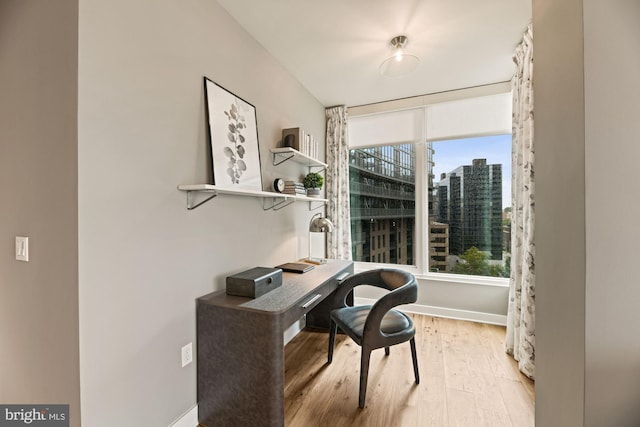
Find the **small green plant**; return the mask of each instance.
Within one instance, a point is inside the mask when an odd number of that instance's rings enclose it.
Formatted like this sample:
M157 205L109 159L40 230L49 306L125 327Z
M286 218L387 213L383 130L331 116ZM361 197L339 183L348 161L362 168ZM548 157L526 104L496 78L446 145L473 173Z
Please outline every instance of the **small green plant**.
M303 180L303 184L306 189L314 188L321 189L324 183L324 177L318 173L310 172L305 176Z

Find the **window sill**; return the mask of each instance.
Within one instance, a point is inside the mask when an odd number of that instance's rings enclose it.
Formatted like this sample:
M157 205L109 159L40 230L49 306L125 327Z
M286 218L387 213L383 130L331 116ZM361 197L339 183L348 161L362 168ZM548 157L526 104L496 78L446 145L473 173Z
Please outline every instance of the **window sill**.
M475 285L490 286L505 288L509 288L509 278L503 278L465 275L444 273L420 273L417 267L413 266L408 266L393 264L370 263L364 262L354 262L354 267L356 272L360 272L380 268L395 268L410 272L419 280L424 280L438 282L444 282Z
M442 273L427 273L425 274L415 274L416 278L424 280L446 282L451 282L465 284L469 284L502 287L509 288L509 278L503 278L483 276L477 276Z

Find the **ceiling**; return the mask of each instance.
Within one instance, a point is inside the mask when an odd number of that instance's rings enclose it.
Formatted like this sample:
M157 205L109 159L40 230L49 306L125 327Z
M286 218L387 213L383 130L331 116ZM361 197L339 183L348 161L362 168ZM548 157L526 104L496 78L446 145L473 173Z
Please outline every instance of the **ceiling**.
M325 106L340 105L353 106L499 82L510 80L514 70L511 58L531 18L531 0L217 0L231 15ZM391 38L397 35L408 35L407 52L418 56L421 61L415 72L403 78L386 78L378 71L382 61L392 55Z

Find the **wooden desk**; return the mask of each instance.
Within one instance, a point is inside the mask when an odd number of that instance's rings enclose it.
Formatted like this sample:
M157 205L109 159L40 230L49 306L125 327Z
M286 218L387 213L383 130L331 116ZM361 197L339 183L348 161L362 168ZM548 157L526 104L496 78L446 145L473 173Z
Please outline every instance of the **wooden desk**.
M294 322L306 314L310 326L328 326L328 308L333 299L329 298L339 285L338 278L353 271L353 263L349 261L330 260L327 264L320 265L305 274L283 273L283 285L256 299L252 299L227 295L224 290L205 295L197 300L198 421L206 426L284 426L284 331Z

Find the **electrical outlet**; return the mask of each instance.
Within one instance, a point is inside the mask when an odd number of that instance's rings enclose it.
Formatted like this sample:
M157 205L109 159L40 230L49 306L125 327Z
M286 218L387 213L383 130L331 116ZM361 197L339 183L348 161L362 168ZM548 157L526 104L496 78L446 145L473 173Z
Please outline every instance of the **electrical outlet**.
M181 353L182 367L184 367L191 363L193 359L193 351L192 344L191 342L186 345L182 347Z

